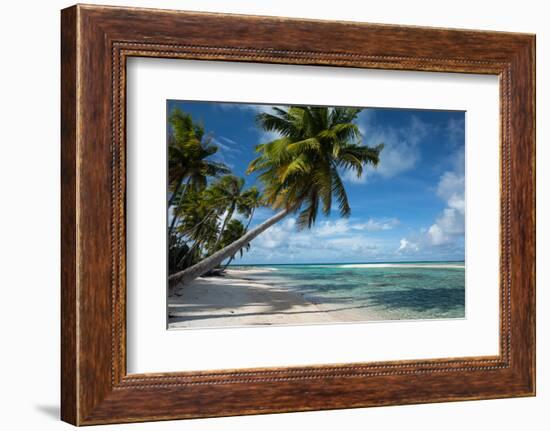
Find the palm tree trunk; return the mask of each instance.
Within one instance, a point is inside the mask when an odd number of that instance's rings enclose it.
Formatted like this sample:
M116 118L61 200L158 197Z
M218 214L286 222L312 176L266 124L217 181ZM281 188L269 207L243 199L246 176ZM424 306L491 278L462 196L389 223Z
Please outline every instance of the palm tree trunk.
M255 208L252 208L250 216L247 222L247 224L245 228L245 232L248 231L248 227L249 227L253 217L255 210Z
M172 287L179 283L183 285L189 284L189 282L213 269L217 266L224 260L234 255L239 250L267 229L284 218L294 210L292 209L286 209L279 212L269 219L259 225L245 234L237 240L198 263L168 277L169 283Z
M222 238L223 234L224 231L228 222L232 217L235 209L233 206L232 208L230 208L223 222L218 236L214 245L212 246L211 250L215 251L217 248Z
M168 232L169 237L171 235L176 223L177 218L176 213L178 208L175 208L173 212L173 216ZM168 207L169 209L172 204L174 199L183 184L183 180L181 183L179 183L176 189L170 199L168 203ZM182 193L182 197L186 193L189 183L188 181L186 184L185 182L185 187ZM179 203L178 206L179 208Z
M253 207L245 228L245 234L248 230L248 228L252 220L254 213L255 209ZM223 271L225 271L230 264L234 259L235 255L234 255L230 257L228 261L224 266L222 270ZM242 258L242 254L241 252L241 256Z
M169 208L172 204L175 197L179 191L179 190L183 184L183 180L179 182L176 188L172 194L168 202L168 206Z

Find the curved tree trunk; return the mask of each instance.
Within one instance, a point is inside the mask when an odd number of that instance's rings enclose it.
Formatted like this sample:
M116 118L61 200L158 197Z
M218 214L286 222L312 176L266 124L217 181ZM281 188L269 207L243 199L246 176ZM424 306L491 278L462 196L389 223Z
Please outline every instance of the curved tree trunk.
M247 232L252 219L254 214L255 208L252 208L252 210L248 220L247 224L245 228L245 233ZM235 256L236 255L234 255L230 257L228 261L223 268L222 271L225 271L232 261L234 260ZM241 252L241 256L242 258L242 254Z
M183 180L179 182L171 196L168 202L168 206L169 208L172 204L176 196L180 189L183 184Z
M231 257L247 244L267 229L291 213L293 209L285 209L276 214L272 217L243 235L242 237L208 257L200 262L172 275L168 277L169 283L172 287L179 283L183 285L189 284L189 282L213 269L226 259Z
M216 250L222 238L223 234L228 222L232 217L235 210L235 206L232 206L229 210L226 216L223 221L219 234L216 240L214 245L212 246L211 250Z
M179 207L179 203L178 205L173 211L174 213L168 232L169 237L172 233L176 223L178 217L176 215L177 210ZM169 209L172 205L174 200L182 185L183 185L183 181L179 183L176 189L170 199L168 203L168 207ZM189 183L187 182L183 191L182 195L185 195Z
M246 226L245 228L245 232L249 230L248 229L252 220L253 216L254 216L255 208L252 208L251 213Z

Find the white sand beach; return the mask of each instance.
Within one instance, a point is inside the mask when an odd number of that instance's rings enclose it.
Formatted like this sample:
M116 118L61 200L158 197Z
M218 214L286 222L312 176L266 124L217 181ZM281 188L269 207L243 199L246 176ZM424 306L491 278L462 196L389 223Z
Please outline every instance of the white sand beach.
M279 286L272 286L256 280L247 279L246 276L253 274L257 275L270 269L250 269L244 270L228 269L223 276L201 277L195 280L191 285L177 288L168 299L169 328L226 327L231 326L268 325L292 325L359 321L378 320L367 307L347 304L309 301L300 294Z

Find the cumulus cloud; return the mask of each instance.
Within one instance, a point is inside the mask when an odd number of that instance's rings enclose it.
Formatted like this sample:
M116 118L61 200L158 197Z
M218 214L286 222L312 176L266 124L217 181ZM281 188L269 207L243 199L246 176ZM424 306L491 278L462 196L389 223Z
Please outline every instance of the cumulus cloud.
M290 235L295 226L295 218L289 218L277 225L277 224L268 229L258 236L254 241L254 245L260 248L269 249L273 249L281 247L283 245L288 244Z
M318 223L316 227L314 227L315 233L320 236L326 236L342 234L347 233L350 229L350 227L347 219L339 219L335 221L323 221Z
M400 221L396 218L389 218L377 219L371 218L364 223L357 223L350 226L354 229L359 230L365 230L370 232L383 231L392 229L400 224Z
M449 249L459 247L464 236L465 228L465 178L462 168L462 172L447 171L441 176L436 189L437 196L445 202L446 206L437 217L434 223L424 230L418 233L413 233L407 238L401 239L400 244L396 252L397 254L423 252L433 248L438 250Z
M332 221L330 220L318 222L312 229L312 233L319 236L332 236L350 233L356 233L359 231L374 232L390 230L399 225L400 221L396 218L384 218L378 219L374 218L370 218L364 222L358 222L348 219L339 219Z
M436 255L446 250L463 250L463 242L465 230L465 165L463 141L463 133L464 122L456 120L449 123L448 127L449 139L456 141L450 163L449 169L441 175L435 189L436 194L445 204L445 208L441 211L432 224L422 231L413 233L406 238L402 239L396 253L408 253L413 254L419 252L423 253L432 252Z
M378 175L384 178L390 178L407 171L413 168L420 159L420 152L419 147L421 143L431 132L431 127L416 117L412 117L409 123L400 128L388 128L376 126L373 121L372 115L361 115L358 124L362 137L363 143L368 146L375 146L381 143L385 145L381 153L379 165L374 169L366 169L359 178L353 171L346 170L342 174L343 180L349 182L357 184L366 184L368 175ZM366 110L367 113L372 111Z
M417 251L420 249L419 248L417 244L410 241L405 238L401 238L399 246L396 252L398 253L410 251Z
M463 173L449 172L445 172L441 177L437 187L437 195L442 199L446 201L447 206L436 220L434 224L428 229L427 234L432 245L441 245L453 242L457 236L464 235L465 223L465 200L464 196L465 190L465 178Z
M342 261L367 261L376 259L383 255L391 254L391 245L387 239L371 237L365 234L369 231L359 224L347 219L328 220L319 222L310 229L297 231L295 218L288 218L266 230L252 241L252 247L245 257L246 261L288 261L289 258L304 262L319 261L331 262ZM393 223L392 219L387 219L386 223Z

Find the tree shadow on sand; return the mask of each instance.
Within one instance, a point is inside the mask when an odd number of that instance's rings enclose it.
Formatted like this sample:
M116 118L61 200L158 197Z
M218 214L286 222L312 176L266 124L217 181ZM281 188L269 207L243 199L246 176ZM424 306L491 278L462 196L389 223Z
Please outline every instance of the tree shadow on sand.
M343 294L320 298L314 294L318 292L319 285L302 286L298 289L270 287L268 296L265 287L259 287L247 283L232 282L230 286L226 285L208 284L181 289L181 296L173 296L169 298L169 324L213 319L284 315L310 315L337 312L348 310L367 309L383 310L391 314L395 311L406 310L410 313L418 314L418 318L422 318L423 313L429 313L435 318L439 312L443 317L449 312L464 307L465 300L464 288L428 288L418 287L373 289L359 299L347 293L344 285L338 289ZM334 308L319 310L297 310L295 305L314 304L318 301Z
M323 312L329 313L338 311L362 308L367 308L366 304L354 304L349 301L338 300L322 301L326 304L347 305L328 310L295 310L296 306L305 305L309 303L315 304L315 300L306 299L302 294L292 290L270 287L268 296L265 287L259 287L245 283L232 282L230 287L226 285L209 284L200 286L193 286L181 289L180 296L169 296L169 323L175 323L198 320L215 319L233 317L316 314ZM258 312L257 307L262 307L262 311Z

